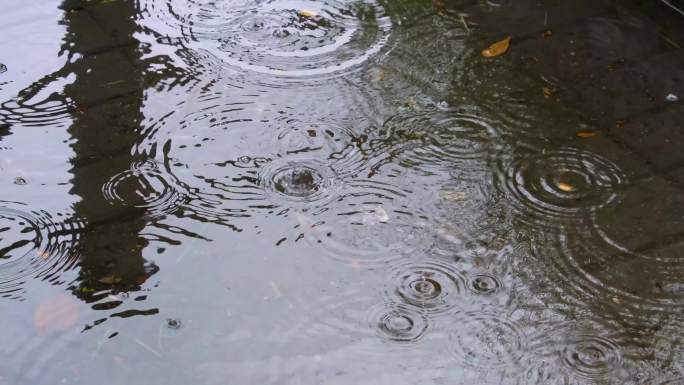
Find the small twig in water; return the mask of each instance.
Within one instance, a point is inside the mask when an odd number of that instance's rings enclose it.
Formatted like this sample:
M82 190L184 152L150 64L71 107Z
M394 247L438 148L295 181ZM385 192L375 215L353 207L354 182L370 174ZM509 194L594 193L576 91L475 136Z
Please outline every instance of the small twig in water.
M465 19L463 15L460 15L460 17L461 21L465 28L467 32L467 34L470 34L470 30L466 20Z

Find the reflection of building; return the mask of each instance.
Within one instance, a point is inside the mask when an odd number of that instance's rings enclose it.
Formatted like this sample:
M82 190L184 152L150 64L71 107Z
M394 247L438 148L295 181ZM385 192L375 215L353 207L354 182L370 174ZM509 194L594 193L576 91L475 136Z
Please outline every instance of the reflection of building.
M10 118L26 124L45 118L44 124L49 127L61 127L51 123L50 118L59 114L70 117L71 124L67 130L72 138L71 146L75 155L71 160L73 173L71 193L81 198L74 205L74 215L87 224L79 238L80 284L72 289L76 295L88 301L91 294L102 289L135 290L158 268L154 265L146 263L141 254L147 243L141 232L147 222L144 209L124 205L113 205L103 194L103 186L114 176L128 169L132 163L145 160L146 155L132 155L132 149L138 140L138 128L142 118L142 110L144 65L140 65L137 42L132 37L135 29L135 2L82 2L88 6L83 8L75 1L66 0L62 5L65 10L62 21L66 28L62 49L68 58L62 68L38 80L20 92L16 98L0 104L0 122L11 124ZM134 195L139 187L132 183L121 186L120 196ZM6 128L0 123L0 136L5 134ZM62 124L70 119L61 119Z
M77 59L71 60L62 70L75 76L75 80L64 88L64 94L73 108L73 124L68 130L74 140L74 148L72 192L82 198L74 207L75 214L85 220L88 224L80 239L81 269L81 287L75 290L77 295L87 297L92 290L113 287L124 291L138 288L157 267L147 268L141 252L148 242L139 234L145 226L144 211L138 208L112 205L103 194L103 186L115 175L128 169L133 162L140 161L145 156L131 155L131 150L138 138L138 129L141 117L143 67L138 65L138 46L132 36L136 27L134 22L135 2L115 2L115 4L102 4L83 9L74 9L65 13L64 20L68 30L63 47ZM118 15L102 21L98 17L104 12Z

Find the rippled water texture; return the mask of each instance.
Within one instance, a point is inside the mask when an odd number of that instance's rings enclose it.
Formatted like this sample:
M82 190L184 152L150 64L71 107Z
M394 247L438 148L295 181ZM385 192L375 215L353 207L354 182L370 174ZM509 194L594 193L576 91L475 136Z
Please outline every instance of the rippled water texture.
M0 204L0 384L352 384L675 385L684 379L684 245L684 197L678 165L652 153L680 137L676 131L657 131L680 123L679 104L665 94L680 94L680 41L635 2L597 1L165 0L7 0L0 15ZM481 50L511 34L510 51L498 58L483 58ZM642 60L671 67L655 78L640 66ZM624 101L615 87L638 87L640 92ZM655 117L641 125L640 107Z

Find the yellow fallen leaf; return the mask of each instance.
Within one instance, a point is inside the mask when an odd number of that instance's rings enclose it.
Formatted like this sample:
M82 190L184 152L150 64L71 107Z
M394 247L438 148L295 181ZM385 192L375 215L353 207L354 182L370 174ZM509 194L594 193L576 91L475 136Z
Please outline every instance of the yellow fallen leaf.
M593 137L597 135L597 132L591 131L578 131L576 134L577 137L582 138L589 138Z
M494 43L487 48L482 51L482 56L489 58L498 56L502 55L508 51L510 44L512 38L509 36L504 39L498 42Z
M317 16L317 13L311 10L303 9L302 9L298 11L298 14L303 17L313 17Z
M562 191L567 192L571 192L575 191L575 187L567 183L562 182L558 182L557 185L558 188Z

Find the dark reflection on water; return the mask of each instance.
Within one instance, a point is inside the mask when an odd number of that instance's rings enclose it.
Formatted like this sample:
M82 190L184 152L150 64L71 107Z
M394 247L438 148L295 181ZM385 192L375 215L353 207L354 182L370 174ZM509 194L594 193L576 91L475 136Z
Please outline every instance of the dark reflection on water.
M0 176L0 305L5 315L0 340L0 383L27 384L60 383L241 384L454 384L678 384L683 380L682 320L681 193L665 178L644 174L617 145L604 137L578 141L576 131L592 128L582 112L556 102L542 89L561 80L545 78L516 62L515 51L495 60L483 61L479 51L489 43L493 18L506 22L525 17L505 1L216 1L194 0L11 2L11 12L0 17L8 57L0 59ZM596 18L591 28L605 24L616 37L634 25ZM551 2L520 2L521 9L528 7L558 10ZM22 44L30 47L31 57L20 58ZM589 45L606 44L598 36Z

